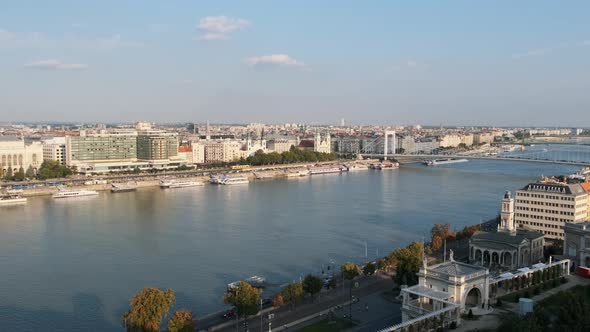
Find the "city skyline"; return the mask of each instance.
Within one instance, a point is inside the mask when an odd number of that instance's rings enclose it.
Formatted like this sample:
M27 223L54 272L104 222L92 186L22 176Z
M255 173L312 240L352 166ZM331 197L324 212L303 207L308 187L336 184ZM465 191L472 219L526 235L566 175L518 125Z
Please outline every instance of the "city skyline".
M342 117L350 124L500 126L590 127L590 120L584 117L590 105L590 98L584 92L590 81L586 74L590 66L590 32L584 14L590 5L582 1L569 2L567 6L547 1L501 2L486 4L462 1L451 4L429 3L428 7L407 3L374 2L373 6L347 1L281 3L262 1L246 4L235 1L200 2L196 3L159 1L119 3L112 1L81 5L75 2L57 1L50 4L26 2L6 4L0 14L0 65L4 79L0 81L0 115L4 122L133 122L138 119L163 123L203 121L208 119L213 123L271 123L300 122L337 125Z

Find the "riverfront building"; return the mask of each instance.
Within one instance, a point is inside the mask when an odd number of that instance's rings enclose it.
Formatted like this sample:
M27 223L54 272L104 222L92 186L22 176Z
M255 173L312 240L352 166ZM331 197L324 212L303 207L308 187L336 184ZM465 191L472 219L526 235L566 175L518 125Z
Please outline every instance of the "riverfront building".
M22 167L25 172L30 166L35 172L40 167L43 161L43 145L39 142L25 142L25 140L12 136L0 136L0 172L3 176L10 167L14 175Z
M57 137L42 141L43 147L43 160L51 160L58 161L62 165L66 165L66 141L65 137Z
M229 162L239 160L242 155L241 150L241 143L237 141L233 140L218 140L216 141L209 141L204 143L204 147L205 161L206 163Z
M531 183L521 189L516 191L515 214L515 221L519 228L526 228L540 232L544 234L545 238L564 240L564 225L571 223L579 223L587 220L589 207L588 194L580 184L570 184L543 179L535 183Z
M328 153L330 153L332 145L331 144L331 137L329 132L327 132L323 135L322 136L318 130L315 135L313 148L315 152Z
M542 233L522 228L517 228L514 217L514 200L511 196L510 192L506 192L502 201L501 220L497 230L492 232L477 231L471 238L469 242L469 261L474 264L491 267L498 268L502 270L511 270L531 265L542 260L543 256L544 237Z
M161 160L172 159L178 155L178 134L165 132L161 130L146 130L144 131L140 131L137 136L137 158L141 160Z
M280 153L287 152L292 148L290 147L296 147L299 145L299 141L297 139L283 138L278 138L270 140L269 139L268 146L268 151Z
M581 223L573 224L566 224L564 228L564 256L572 260L573 267L582 266L590 267L590 221Z

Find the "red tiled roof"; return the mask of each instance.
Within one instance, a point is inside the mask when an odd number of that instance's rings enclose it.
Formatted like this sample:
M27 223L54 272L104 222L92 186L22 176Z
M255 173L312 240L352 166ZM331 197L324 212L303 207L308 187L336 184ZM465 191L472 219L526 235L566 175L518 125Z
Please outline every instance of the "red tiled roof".
M179 146L178 151L178 152L182 153L183 152L192 152L192 147L190 146Z
M300 141L299 147L306 148L313 148L314 146L314 141L308 140L304 140Z
M590 182L583 182L585 183L580 183L580 184L585 191L589 193L590 193Z

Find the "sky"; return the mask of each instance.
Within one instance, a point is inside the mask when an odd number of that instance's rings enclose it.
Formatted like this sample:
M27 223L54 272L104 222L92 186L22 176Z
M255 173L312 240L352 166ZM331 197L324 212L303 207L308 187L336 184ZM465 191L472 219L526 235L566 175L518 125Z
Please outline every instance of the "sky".
M551 126L590 127L590 1L468 1L394 1L304 0L290 1L224 0L198 1L150 0L52 1L0 0L0 122L19 121L48 122L131 122L140 120L158 122L297 123L339 124L343 118L348 124L504 126Z

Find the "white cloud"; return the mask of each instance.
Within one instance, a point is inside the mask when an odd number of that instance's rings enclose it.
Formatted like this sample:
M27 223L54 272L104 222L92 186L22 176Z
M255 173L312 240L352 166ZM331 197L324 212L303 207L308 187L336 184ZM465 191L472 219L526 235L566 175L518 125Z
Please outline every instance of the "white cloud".
M40 60L25 64L25 67L37 69L50 70L83 70L88 68L88 65L84 64L76 63L65 63L59 60L51 59L45 60Z
M223 16L210 16L201 18L197 27L203 34L198 38L201 40L205 40L207 41L228 39L231 34L237 31L242 30L250 26L250 22L246 20L238 18L234 18Z
M38 32L19 33L7 30L0 28L0 48L29 48L42 47L50 45L53 41L43 34Z
M400 71L403 69L419 67L426 67L423 65L418 63L415 59L409 59L394 65L385 68L385 73L390 73Z
M125 39L119 34L104 38L95 39L91 39L73 35L52 36L38 32L15 32L6 30L0 28L0 48L14 49L17 48L68 48L79 49L106 50L122 48L132 48L144 46L142 43Z
M553 49L538 49L534 50L531 50L526 52L514 54L513 57L514 58L521 58L526 57L539 56L543 55L552 50Z
M305 67L304 63L293 58L286 54L274 54L270 55L266 55L255 57L248 58L245 62L250 66L282 66L301 67Z

